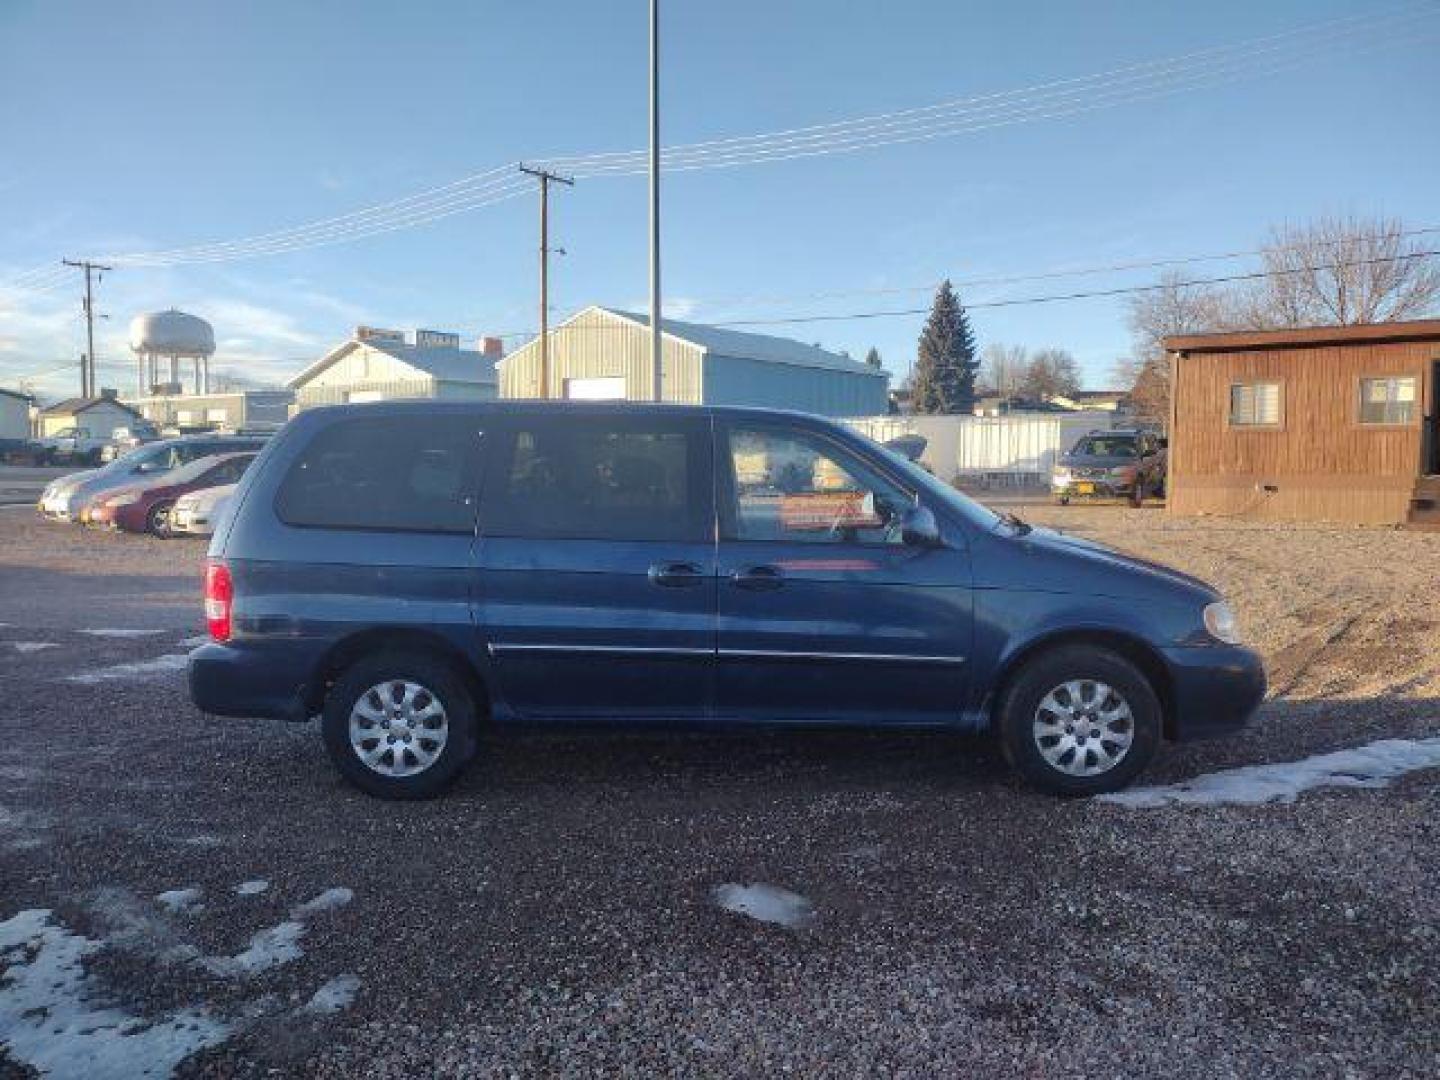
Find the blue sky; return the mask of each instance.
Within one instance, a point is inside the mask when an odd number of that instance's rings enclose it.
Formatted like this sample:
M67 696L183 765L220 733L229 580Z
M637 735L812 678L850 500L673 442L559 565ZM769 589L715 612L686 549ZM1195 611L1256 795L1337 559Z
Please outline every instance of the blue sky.
M520 158L644 147L646 135L646 4L641 0L595 2L99 3L0 0L0 279L63 256L152 249L244 236L346 212ZM1392 45L1224 86L920 143L667 178L664 195L666 292L676 314L701 321L924 306L924 293L863 293L956 279L1256 247L1271 225L1333 211L1400 216L1412 227L1440 224L1435 17L1396 34ZM1194 4L889 2L665 0L663 140L676 143L770 131L1014 89L1227 44L1393 6L1307 0ZM348 244L247 261L116 272L101 287L101 360L124 360L124 324L137 312L174 305L212 319L221 345L216 365L273 380L293 373L359 322L483 333L535 326L535 201L530 195L418 228ZM552 242L568 249L552 266L552 301L561 313L591 302L642 306L646 293L644 178L589 178L553 199ZM1080 358L1089 383L1101 386L1129 342L1121 302L1104 300L974 311L980 342L1066 346ZM84 345L74 282L41 295L0 293L0 383L69 361ZM859 355L875 344L897 376L908 370L922 316L772 328ZM970 302L1153 281L1153 271L965 290ZM75 390L69 373L39 382L46 395ZM1250 269L1248 263L1193 266L1196 275ZM124 369L109 368L101 382L129 388Z

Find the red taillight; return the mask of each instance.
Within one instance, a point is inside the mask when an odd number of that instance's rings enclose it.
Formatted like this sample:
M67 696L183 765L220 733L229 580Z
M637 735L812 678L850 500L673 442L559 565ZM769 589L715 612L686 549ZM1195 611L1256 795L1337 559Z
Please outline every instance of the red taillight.
M223 642L230 640L232 629L232 612L233 590L232 578L227 566L223 562L211 561L206 565L205 582L205 610L208 630L214 641Z

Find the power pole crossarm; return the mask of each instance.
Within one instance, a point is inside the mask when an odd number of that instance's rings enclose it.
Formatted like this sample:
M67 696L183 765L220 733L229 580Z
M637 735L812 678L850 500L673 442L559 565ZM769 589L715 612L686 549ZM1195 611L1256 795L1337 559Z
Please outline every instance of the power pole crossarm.
M111 271L112 267L99 264L86 260L63 259L63 265L84 270L85 290L83 301L83 311L86 319L87 333L87 351L81 367L81 397L90 398L96 396L96 361L94 341L94 332L93 275L98 272Z
M551 251L548 239L548 199L549 185L553 181L573 187L574 180L539 168L529 167L521 163L519 167L520 171L537 178L539 182L540 208L539 270L540 274L540 313L539 346L540 350L539 397L546 399L549 395L548 316L548 262Z

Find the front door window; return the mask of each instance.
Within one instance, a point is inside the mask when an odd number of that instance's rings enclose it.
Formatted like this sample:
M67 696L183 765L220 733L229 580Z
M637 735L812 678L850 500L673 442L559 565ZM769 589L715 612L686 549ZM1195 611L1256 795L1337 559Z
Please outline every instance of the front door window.
M820 544L900 544L900 522L910 497L896 485L856 461L853 457L803 434L761 429L731 431L729 442L735 490L732 536L736 540Z

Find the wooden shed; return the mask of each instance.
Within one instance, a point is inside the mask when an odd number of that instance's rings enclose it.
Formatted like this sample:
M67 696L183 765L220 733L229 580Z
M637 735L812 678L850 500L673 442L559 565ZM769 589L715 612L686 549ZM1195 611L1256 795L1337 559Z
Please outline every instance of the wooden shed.
M1327 520L1358 523L1440 523L1440 437L1437 402L1440 391L1440 319L1371 325L1176 336L1164 341L1172 359L1172 406L1169 461L1169 505L1171 512L1284 520Z

